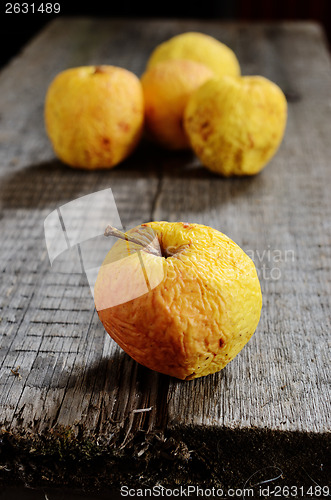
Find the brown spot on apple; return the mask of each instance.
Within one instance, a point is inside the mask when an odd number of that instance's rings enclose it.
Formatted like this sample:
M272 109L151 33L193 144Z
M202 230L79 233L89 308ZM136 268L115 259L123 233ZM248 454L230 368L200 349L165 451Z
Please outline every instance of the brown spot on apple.
M122 121L118 123L118 127L124 132L128 132L130 129L130 125L128 123L124 122L123 123Z
M110 142L110 139L106 137L102 137L102 144L105 146L109 146Z
M255 143L254 142L253 136L249 133L248 134L249 146L250 148L254 148Z
M208 121L206 121L202 123L200 129L201 136L204 141L206 141L212 133L213 131L212 127L210 126L210 122Z
M235 153L234 158L234 162L237 166L241 166L243 161L243 151L242 149L238 149Z

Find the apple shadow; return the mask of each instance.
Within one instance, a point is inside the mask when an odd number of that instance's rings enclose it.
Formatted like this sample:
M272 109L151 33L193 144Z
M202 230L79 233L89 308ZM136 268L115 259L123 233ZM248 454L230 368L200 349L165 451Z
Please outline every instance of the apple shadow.
M124 185L126 192L137 192L137 182L143 179L148 183L151 179L151 190L154 191L155 182L162 191L163 186L190 181L197 185L201 184L201 189L205 189L206 184L216 187L218 196L213 201L214 205L225 203L229 200L242 195L253 186L260 183L262 176L235 178L225 178L211 172L202 165L192 151L169 151L161 148L145 139L138 146L131 156L111 169L100 169L92 171L70 167L55 158L43 163L30 165L15 169L2 176L0 188L1 204L3 208L52 208L90 193L114 186L120 194ZM193 211L198 211L204 208L202 204L203 198L195 199ZM151 192L149 202L152 206L155 194Z
M54 157L48 161L14 168L1 176L0 187L0 199L2 208L40 208L53 207L73 200L81 196L107 188L113 182L118 184L122 179L127 185L131 183L134 190L137 180L143 177L157 177L156 168L157 163L155 155L159 154L151 148L146 157L146 148L142 145L128 158L111 169L102 169L90 170L70 167Z
M226 369L208 376L190 380L181 380L174 377L157 372L142 365L137 362L117 346L111 355L97 359L87 367L79 366L74 371L67 375L66 390L72 390L77 400L84 399L87 394L94 394L93 400L98 402L98 408L91 408L91 411L98 410L107 412L108 418L116 423L122 418L126 419L136 413L142 413L144 418L151 418L158 427L166 424L168 420L168 404L172 395L178 391L183 395L183 412L189 411L193 401L190 395L192 391L197 399L204 397L206 382L209 387L218 387L220 383L227 383Z
M145 390L150 393L151 386L160 378L163 386L168 386L171 381L184 382L175 378L152 370L142 365L129 356L126 352L116 345L111 355L98 357L88 366L78 366L71 373L66 375L66 380L61 379L61 386L65 385L67 389L74 389L76 394L80 392L83 395L90 392L97 393L111 394L122 392L122 399L127 399L132 392L135 399L137 396L137 391L142 393ZM97 328L103 328L100 324ZM103 335L107 336L106 331ZM111 340L114 344L116 342Z
M38 208L42 209L48 207L71 200L78 196L82 189L82 182L83 186L87 181L88 173L83 172L79 174L79 182L76 174L73 169L69 168L55 158L47 162L27 166L15 170L2 177L1 182L0 191L1 205L5 208L20 208L25 209Z
M68 380L61 380L61 386L65 383L67 395L74 394L77 403L86 400L87 395L91 395L90 401L82 416L77 415L83 424L87 426L92 414L99 413L98 419L100 428L111 425L120 430L123 435L119 439L123 439L127 428L139 430L143 422L154 422L158 428L164 426L168 418L168 409L167 400L169 385L175 379L149 369L138 363L118 347L114 353L106 357L101 357L88 366L76 366L76 369L66 376ZM54 414L58 414L58 409L54 407Z
M228 204L235 204L237 198L248 197L255 198L267 188L269 181L263 170L255 175L249 175L226 177L211 171L203 165L194 152L190 150L172 151L166 150L155 144L146 142L142 151L142 156L148 157L151 163L157 161L157 172L159 180L158 192L155 197L158 201L162 213L173 213L174 205L178 211L189 212L193 214L204 212L209 209L213 209Z

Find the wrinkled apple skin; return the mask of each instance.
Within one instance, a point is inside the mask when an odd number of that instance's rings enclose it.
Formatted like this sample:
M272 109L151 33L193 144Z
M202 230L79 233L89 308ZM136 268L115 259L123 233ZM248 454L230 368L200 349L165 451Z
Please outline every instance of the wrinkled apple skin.
M214 172L224 176L254 175L261 171L275 154L281 143L285 130L287 118L287 104L286 99L282 91L276 84L261 76L255 76L235 77L225 76L221 78L214 78L205 83L190 97L184 113L184 126L192 147L204 166Z
M127 294L130 299L112 307L107 307L125 287L135 289L138 278L137 260L122 258L122 271L120 256L125 254L126 241L118 241L108 254L99 272L95 287L95 305L100 319L109 335L135 360L153 370L179 378L187 380L207 375L221 370L237 355L253 334L259 322L262 303L260 284L254 264L241 248L224 234L207 226L174 222L151 222L144 226L153 229L158 237L164 256L155 256L144 252L144 267L148 276L162 276L162 281L155 279L155 286L150 286L148 291L132 299L132 294ZM118 277L113 281L112 261L117 263ZM136 228L128 232L135 235Z
M131 72L123 68L106 65L102 66L87 66L71 68L59 73L51 83L48 89L45 100L45 124L47 133L57 156L66 164L71 166L90 170L102 168L112 168L130 155L137 145L141 137L143 129L144 111L143 95L140 80Z

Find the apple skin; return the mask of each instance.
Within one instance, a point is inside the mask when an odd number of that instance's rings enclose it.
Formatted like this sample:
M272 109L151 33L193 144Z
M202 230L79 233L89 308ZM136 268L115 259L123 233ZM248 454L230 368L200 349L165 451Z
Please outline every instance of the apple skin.
M176 150L190 148L190 144L183 125L183 116L186 105L191 94L201 85L214 76L214 73L204 64L189 60L181 59L163 61L149 69L142 75L141 80L144 95L145 107L145 122L146 136L155 142L168 149Z
M259 281L254 264L241 248L223 233L204 225L161 221L142 225L155 232L164 256L155 256L143 251L144 266L148 276L154 276L155 286L150 286L148 291L139 295L139 288L134 299L132 293L139 281L137 263L123 257L127 255L126 242L118 241L109 252L99 271L94 290L95 307L106 331L133 359L150 369L182 379L188 380L219 371L237 355L253 334L258 324L262 305L262 297ZM122 294L122 303L113 306L119 293ZM116 263L118 276L114 278L112 262ZM138 233L135 228L127 233L134 235ZM129 291L126 302L123 288Z
M73 167L82 168L90 170L114 167L132 153L139 141L143 132L144 110L143 96L140 81L136 75L126 69L114 66L101 65L103 66L86 66L71 68L59 73L50 84L46 94L44 111L46 131L56 154L64 163Z
M240 65L234 52L226 45L215 38L207 34L193 31L194 32L186 32L176 35L160 44L154 49L147 62L147 68L150 69L162 61L180 59L186 59L202 63L210 68L216 76L231 75L236 76L240 75Z
M286 99L282 91L276 84L261 76L249 76L239 77L223 76L225 77L210 79L191 95L184 113L184 126L190 141L192 148L204 166L214 172L227 177L231 176L254 175L261 171L275 154L282 141L285 131L287 116L287 104Z

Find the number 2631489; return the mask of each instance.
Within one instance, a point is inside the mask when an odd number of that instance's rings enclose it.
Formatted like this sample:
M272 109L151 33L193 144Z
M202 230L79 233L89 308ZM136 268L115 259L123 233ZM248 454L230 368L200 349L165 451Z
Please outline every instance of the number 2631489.
M7 2L5 5L5 14L26 14L30 13L31 14L37 13L42 14L56 14L60 13L61 8L60 3L53 3L49 2L45 3L26 3L28 2L20 3L17 2L13 3Z

